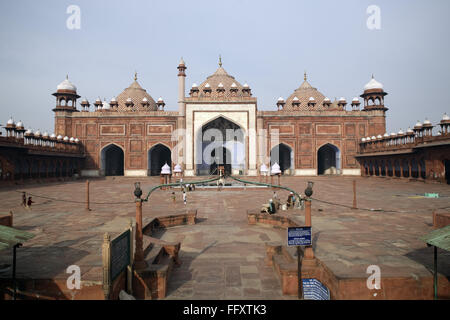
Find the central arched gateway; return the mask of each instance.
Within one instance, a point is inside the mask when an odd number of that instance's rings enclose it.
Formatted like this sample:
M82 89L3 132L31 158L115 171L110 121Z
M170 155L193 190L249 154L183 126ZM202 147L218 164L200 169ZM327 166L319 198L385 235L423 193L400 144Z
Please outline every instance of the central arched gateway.
M280 144L272 148L270 152L270 161L271 167L274 163L278 163L280 165L280 169L283 174L285 174L287 169L288 170L292 168L293 159L293 155L292 150L290 147L283 143Z
M157 144L151 148L148 152L148 175L155 176L160 175L162 166L163 166L167 163L171 168L172 164L171 155L171 150L166 146L162 144Z
M217 165L223 165L225 169L225 174L244 172L245 168L245 161L246 155L244 137L244 132L240 126L224 117L220 116L202 126L201 134L198 138L197 159L198 163L196 165L197 170L197 175L202 175L217 174Z
M101 154L101 167L102 171L105 176L124 176L124 153L122 149L118 146L114 144L110 144L102 149ZM65 174L65 170L63 165L63 174Z
M340 151L337 147L333 145L328 143L319 148L318 153L318 175L340 174Z

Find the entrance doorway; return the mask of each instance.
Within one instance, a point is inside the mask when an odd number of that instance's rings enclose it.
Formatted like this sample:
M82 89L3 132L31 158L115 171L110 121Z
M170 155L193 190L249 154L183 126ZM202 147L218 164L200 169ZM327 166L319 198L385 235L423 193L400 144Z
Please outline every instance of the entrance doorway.
M335 146L331 144L327 144L323 146L318 150L318 175L333 175L340 174L340 153L339 149Z
M270 160L271 167L274 163L278 163L280 167L282 174L285 174L285 171L291 169L291 165L292 163L291 159L292 155L292 149L288 146L282 143L271 149L270 156L271 162Z
M450 160L444 160L445 170L445 177L447 184L450 184Z
M224 166L224 174L227 175L231 175L232 171L230 159L231 159L231 154L230 152L227 148L221 147L212 150L211 155L212 163L210 166L210 175L217 175L218 173L218 166ZM217 151L217 156L216 153L216 149Z
M162 167L167 163L172 168L171 154L171 150L167 147L161 144L157 144L151 148L148 152L148 174L151 176L156 176L160 175Z
M105 176L124 176L124 153L122 149L116 145L110 144L102 149L101 154L101 162L102 166L101 166ZM65 174L65 164L64 162L63 170L63 174Z

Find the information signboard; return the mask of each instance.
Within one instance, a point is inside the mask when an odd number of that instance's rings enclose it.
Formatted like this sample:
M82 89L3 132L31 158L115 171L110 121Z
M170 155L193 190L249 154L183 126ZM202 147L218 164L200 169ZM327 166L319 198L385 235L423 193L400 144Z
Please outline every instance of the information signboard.
M304 226L302 227L289 227L288 230L288 246L308 246L312 245L312 240L311 242L312 234L311 227Z
M303 298L306 300L330 300L330 293L328 288L322 284L319 280L313 278L311 279L302 279L303 287Z
M117 276L123 271L125 270L130 263L130 247L131 233L129 229L111 241L110 253L111 251L110 259L111 281L114 281Z

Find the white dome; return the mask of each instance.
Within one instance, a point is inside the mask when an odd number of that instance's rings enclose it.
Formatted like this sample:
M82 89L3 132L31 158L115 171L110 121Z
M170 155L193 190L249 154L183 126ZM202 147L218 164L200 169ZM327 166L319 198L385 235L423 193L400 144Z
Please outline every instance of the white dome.
M249 86L246 82L243 86L244 88L248 88Z
M30 135L34 133L33 132L31 129L28 129L25 133L26 135Z
M296 95L293 99L293 101L299 101L299 99Z
M376 140L376 138L377 137L373 136L372 135L371 140Z
M111 100L110 102L117 102L115 95Z
M99 98L97 98L95 102L97 103L101 103L101 99Z
M55 137L56 139L56 136L53 132L50 136L50 138L54 139Z
M364 138L362 138L361 141L364 142L367 140Z
M219 88L223 88L225 86L221 83L219 83L218 86Z
M339 102L346 102L346 99L343 97L342 96L339 100Z
M49 136L48 132L45 132L41 135L44 137L48 138Z
M175 174L175 172L178 173L182 172L182 169L180 165L178 164L176 164L173 171Z
M352 100L352 102L359 102L359 99L356 97L355 96Z
M68 90L75 91L76 93L77 89L76 86L69 81L67 77L66 79L57 86L57 90Z
M378 139L382 139L383 138L382 135L378 135L377 138Z
M80 141L78 138L75 138L74 142L77 143Z
M450 118L445 112L442 119L443 120L445 121L450 120Z
M196 88L199 86L195 83L193 83L192 86L192 88Z
M127 98L126 102L130 102L131 104L132 100L129 96L129 98Z
M284 98L283 98L280 96L277 101L280 102L284 102Z
M22 121L20 121L15 125L18 127L23 127L23 125Z
M162 97L159 97L157 101L159 102L163 102L163 101Z
M58 135L57 138L57 140L62 140L63 139L62 135Z
M309 100L310 101L315 101L314 97L310 97Z
M390 136L389 135L387 132L382 136L386 138Z
M147 101L148 103L148 100L145 96L142 100L142 102L146 103ZM159 101L159 100L158 99L158 101Z
M398 133L398 135L401 135L405 133L400 129Z
M431 124L431 123L427 118L424 122L424 124L428 124L427 125Z
M110 109L110 107L109 103L108 103L105 101L107 100L103 101L102 105L103 105L102 109Z
M11 118L7 121L7 125L14 125L15 124L12 118Z
M161 171L161 174L170 174L171 172L171 170L168 164L166 162L164 166L163 164Z
M65 141L69 141L69 137L67 136L65 136L63 140Z
M366 137L366 141L370 141L372 139L370 137Z
M383 85L379 82L372 78L364 87L364 91L374 89L383 89Z
M419 120L415 125L415 127L422 127L422 124Z
M208 83L206 83L205 86L205 88L210 88L210 84Z
M272 166L271 169L271 174L279 174L281 173L280 166L279 167L278 163L275 162Z
M396 136L398 134L394 133L391 133L390 136Z
M266 165L264 164L262 164L260 168L260 172L266 173L267 171L268 173L268 169Z
M231 86L232 88L236 88L237 87L236 83L233 82Z
M41 136L41 133L38 129L34 134L34 136L38 137Z
M331 101L327 96L324 100L324 101L328 102L332 102Z
M414 131L409 127L407 131L407 133L414 133Z

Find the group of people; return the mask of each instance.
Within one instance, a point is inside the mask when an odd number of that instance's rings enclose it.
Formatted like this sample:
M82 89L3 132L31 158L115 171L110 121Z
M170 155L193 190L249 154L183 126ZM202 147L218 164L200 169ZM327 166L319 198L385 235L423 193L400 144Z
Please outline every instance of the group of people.
M180 180L181 186L182 196L184 205L188 204L187 203L187 191L195 191L195 184L182 184L183 180L182 179ZM171 197L174 204L176 203L176 196L175 192L172 192Z
M277 212L282 206L281 202L276 192L274 191L272 198L270 199L268 204L264 204L261 209L261 212L265 212L271 214L273 214ZM288 195L287 201L285 205L287 209L296 207L295 206L296 198L293 192L290 192L289 197Z
M34 203L34 201L32 201L32 196L28 197L28 201L27 199L26 192L22 192L22 203L21 205L28 209L32 209L31 208L32 203Z

